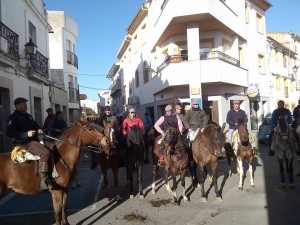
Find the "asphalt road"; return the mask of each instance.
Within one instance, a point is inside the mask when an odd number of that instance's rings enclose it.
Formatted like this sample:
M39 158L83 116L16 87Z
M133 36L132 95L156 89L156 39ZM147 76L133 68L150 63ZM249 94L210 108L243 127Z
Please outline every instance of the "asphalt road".
M232 177L228 177L228 166L226 160L219 160L218 183L222 193L223 201L216 200L214 189L210 187L211 182L207 180L205 184L205 189L208 193L208 199L206 203L201 202L201 193L200 188L193 190L190 185L190 177L186 178L187 191L190 203L181 202L179 207L173 205L173 198L165 189L162 178L163 170L159 171L162 177L158 179L158 190L156 194L152 194L150 189L152 181L151 166L145 165L143 173L145 198L141 200L137 194L132 200L128 195L129 189L126 185L126 174L124 168L120 168L119 175L123 199L119 202L115 202L112 179L110 179L110 186L111 202L104 202L101 188L102 184L100 169L94 170L89 170L89 158L82 157L80 161L79 176L82 186L74 189L70 187L68 202L68 217L70 224L119 224L154 224L202 225L217 224L228 225L237 224L250 225L254 224L263 225L295 225L300 223L299 203L300 195L300 177L295 176L294 188L280 186L278 163L275 157L267 156L267 147L261 145L256 156L254 168L255 172L255 189L250 188L250 180L248 171L244 182L244 190L239 192L238 187L239 176L235 173ZM55 224L50 194L46 193L41 195L31 196L12 194L8 194L0 202L0 225L34 225L38 224L43 225ZM300 163L295 159L294 164L294 172L300 172ZM177 194L181 195L181 187L179 182ZM137 186L135 182L135 192L137 192ZM244 168L247 169L247 163Z

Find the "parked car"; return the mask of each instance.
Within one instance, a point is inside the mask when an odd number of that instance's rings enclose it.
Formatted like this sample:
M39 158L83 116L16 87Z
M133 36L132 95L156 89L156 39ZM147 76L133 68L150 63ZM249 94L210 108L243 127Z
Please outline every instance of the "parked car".
M269 137L271 132L271 116L267 116L263 121L262 125L259 126L258 139L259 143L263 144L264 143L269 141Z

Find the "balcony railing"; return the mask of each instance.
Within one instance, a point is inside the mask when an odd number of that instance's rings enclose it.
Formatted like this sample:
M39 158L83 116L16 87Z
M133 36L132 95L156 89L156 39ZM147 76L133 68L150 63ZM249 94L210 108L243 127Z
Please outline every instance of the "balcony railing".
M218 59L231 64L236 66L240 66L240 61L230 56L218 51L211 51L209 52L201 52L200 54L200 58L201 60L214 59Z
M67 50L66 49L67 59L67 63L73 65L78 69L78 57L73 53Z
M1 52L5 54L9 57L15 59L19 58L19 42L18 35L1 22L0 23L0 48Z
M69 101L75 102L79 102L79 91L78 89L69 87Z
M33 69L38 72L43 76L47 77L48 79L49 75L48 58L47 58L39 52L37 51L35 55L32 55L30 59L30 63Z

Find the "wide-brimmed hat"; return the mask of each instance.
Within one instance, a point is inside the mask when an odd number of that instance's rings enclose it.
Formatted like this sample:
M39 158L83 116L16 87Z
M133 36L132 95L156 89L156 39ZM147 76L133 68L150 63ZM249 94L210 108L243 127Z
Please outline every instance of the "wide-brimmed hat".
M177 105L176 104L175 109L181 109L183 108L179 105Z
M239 100L235 100L234 99L233 104L240 104L240 101Z
M27 102L28 100L22 97L19 97L14 100L14 105L18 105L16 104Z
M129 111L130 113L135 112L136 112L134 108L133 108L129 109Z
M172 111L172 105L168 105L165 107L165 111Z

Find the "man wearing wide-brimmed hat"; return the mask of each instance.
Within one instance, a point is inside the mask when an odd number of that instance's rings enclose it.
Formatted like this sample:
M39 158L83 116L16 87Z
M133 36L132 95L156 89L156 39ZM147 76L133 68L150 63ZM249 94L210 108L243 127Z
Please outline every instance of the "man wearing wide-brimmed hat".
M199 103L197 99L194 99L192 102L192 106L190 110L187 111L183 119L183 122L186 129L188 129L189 133L188 135L190 142L192 142L199 131L202 132L203 132L207 125L208 121L207 116L204 110L203 110L199 107Z

